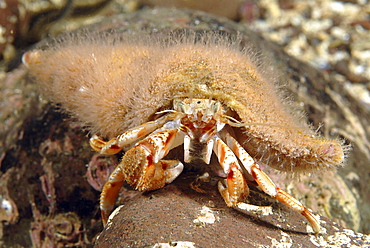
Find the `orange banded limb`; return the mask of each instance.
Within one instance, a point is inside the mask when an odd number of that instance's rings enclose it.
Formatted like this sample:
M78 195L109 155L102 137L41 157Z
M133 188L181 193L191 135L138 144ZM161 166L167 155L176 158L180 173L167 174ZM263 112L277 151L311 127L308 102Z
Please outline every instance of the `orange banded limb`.
M124 148L117 146L117 139L115 138L108 141L105 141L101 139L98 135L93 135L90 139L90 146L96 151L102 154L111 155L115 154L121 151Z
M115 169L104 186L101 195L100 204L102 219L104 226L106 225L109 215L112 210L120 189L125 181L126 181L132 186L141 191L145 191L157 189L162 187L166 184L170 183L183 171L183 164L176 160L162 160L163 157L173 148L181 144L183 136L177 129L171 129L158 132L151 135L139 142L125 153L120 164Z
M223 134L227 144L239 159L249 174L253 176L254 179L263 191L281 202L295 211L302 214L309 222L316 233L320 232L320 226L319 222L315 216L302 204L292 196L286 192L276 186L269 177L269 176L262 171L259 166L254 160L236 140L229 134L225 132Z
M219 182L218 187L220 193L226 202L227 206L231 207L236 206L237 203L242 201L249 195L249 189L246 180L240 167L238 161L236 157L229 147L218 137L215 138L214 149L215 153L219 160L219 162L224 171L228 178Z
M141 125L137 127L130 129L124 133L108 141L104 141L97 135L93 135L90 139L90 146L96 151L102 154L112 155L117 153L121 151L125 147L143 138L154 131L164 125L168 117L162 117L155 121L148 122Z
M108 180L105 184L102 190L100 197L100 206L103 225L105 226L107 222L110 212L112 211L119 192L125 180L125 178L122 170L120 166L117 166L115 170L113 171Z
M257 183L264 192L278 200L295 211L301 214L308 220L312 227L315 233L320 233L320 224L318 219L302 204L296 199L292 196L275 185L272 181L261 169L254 166L250 167L252 171L252 175Z

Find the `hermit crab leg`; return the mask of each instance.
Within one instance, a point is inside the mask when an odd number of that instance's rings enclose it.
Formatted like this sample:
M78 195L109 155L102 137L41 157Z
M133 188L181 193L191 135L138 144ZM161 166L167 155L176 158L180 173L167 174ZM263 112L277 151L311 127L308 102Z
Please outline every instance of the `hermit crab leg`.
M115 154L121 151L125 146L129 145L153 132L155 130L164 125L169 116L165 116L154 121L151 121L129 130L122 134L108 141L104 141L97 135L93 135L90 139L90 146L96 151L102 154L110 155Z
M302 204L296 199L292 196L275 185L272 181L261 169L256 167L257 166L252 166L252 175L255 179L255 180L263 191L281 202L295 211L301 214L308 220L312 227L315 233L320 233L320 226L319 222L315 216Z
M249 189L245 178L241 169L238 161L236 157L229 147L217 136L214 139L214 151L219 160L219 162L224 171L227 175L227 179L219 182L218 188L228 207L236 206L237 203L243 201L247 197L249 193Z
M100 199L100 205L103 224L106 225L109 214L112 210L120 189L125 180L132 186L139 190L144 191L157 189L162 187L166 184L170 183L183 171L183 164L176 160L161 160L173 148L183 143L184 134L176 129L170 129L154 133L139 142L133 147L127 151L123 157L121 162L112 173L107 182L103 187Z
M119 164L111 174L108 180L105 184L102 190L100 197L100 206L102 221L104 226L106 225L109 215L113 209L114 205L115 202L118 196L118 194L125 180L124 172L122 170L121 164Z
M191 140L190 136L189 135L185 135L184 138L184 162L187 163L191 162L190 152Z
M239 158L245 168L253 177L259 186L264 192L278 200L295 211L303 215L309 222L316 233L320 232L320 226L319 222L315 216L302 204L292 196L275 185L271 179L259 168L259 166L253 159L237 141L229 134L225 131L225 139L227 144L238 158Z
M214 144L214 139L209 139L206 144L206 153L204 157L204 162L207 164L209 164L211 159L212 152Z

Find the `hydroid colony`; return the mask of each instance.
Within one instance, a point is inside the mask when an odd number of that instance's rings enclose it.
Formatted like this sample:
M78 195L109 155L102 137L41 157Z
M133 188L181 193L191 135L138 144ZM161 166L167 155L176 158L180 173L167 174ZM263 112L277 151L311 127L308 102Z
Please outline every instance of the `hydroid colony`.
M322 138L299 121L291 112L288 104L281 100L278 89L279 83L265 73L267 67L257 66L258 61L250 55L249 49L241 50L238 39L233 40L214 33L160 36L145 34L102 35L85 33L66 35L47 47L26 53L23 59L45 95L53 102L60 103L63 109L84 123L92 132L106 138L115 138L147 122L156 120L162 116L168 115L162 123L173 122L178 124L172 124L184 133L184 123L183 116L187 114L196 115L202 111L201 122L211 113L218 116L214 118L218 125L226 125L236 140L254 160L268 165L282 171L299 172L307 172L329 169L343 163L345 155L340 141ZM108 144L97 138L102 146L94 149L101 151L102 147L107 151L118 145L116 141ZM219 103L223 107L209 111L204 109L205 99L211 104ZM143 135L137 133L132 145L141 140L152 135L148 132ZM188 109L174 106L174 102L182 101L191 100L182 104L190 104ZM216 128L215 136L225 137L221 130ZM191 99L199 99L200 107L195 106ZM122 172L123 177L130 177L130 172ZM238 155L233 145L234 152L241 161L245 158ZM238 200L242 200L244 195L240 193ZM157 132L161 132L165 129L160 126ZM219 151L215 144L214 151ZM171 152L169 148L164 153ZM150 187L143 189L154 189Z

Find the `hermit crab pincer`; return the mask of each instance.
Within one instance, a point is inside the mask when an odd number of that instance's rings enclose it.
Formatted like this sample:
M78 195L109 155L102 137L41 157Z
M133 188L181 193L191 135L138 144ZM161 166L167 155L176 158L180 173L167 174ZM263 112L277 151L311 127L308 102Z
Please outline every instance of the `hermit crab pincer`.
M102 154L115 154L124 149L122 160L110 176L101 193L100 206L104 225L113 207L119 191L125 181L137 189L143 191L158 189L171 182L182 172L184 165L194 158L199 158L209 165L213 153L217 158L218 164L226 177L218 183L218 188L227 205L232 208L249 195L248 182L254 180L264 192L306 217L316 233L320 230L319 220L303 205L285 191L276 186L261 169L259 164L264 163L278 170L292 173L325 170L342 164L345 158L344 150L340 141L323 138L299 121L290 109L289 104L281 99L277 77L268 72L270 68L261 66L248 49L241 49L237 38L231 39L215 33L164 35L137 34L107 35L82 32L68 35L58 39L47 46L24 54L23 63L27 65L46 96L89 127L93 135L90 141L92 148ZM171 150L182 145L184 155L173 160L165 159ZM105 142L101 137L110 138Z

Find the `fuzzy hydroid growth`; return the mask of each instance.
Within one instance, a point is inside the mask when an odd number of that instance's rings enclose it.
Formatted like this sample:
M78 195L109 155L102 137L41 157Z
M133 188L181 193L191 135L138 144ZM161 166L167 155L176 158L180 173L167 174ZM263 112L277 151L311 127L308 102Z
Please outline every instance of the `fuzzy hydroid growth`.
M237 39L233 41L215 33L210 34L157 37L146 34L101 35L84 33L65 36L45 47L26 53L22 61L27 65L46 97L56 103L60 103L65 110L91 128L91 132L107 137L113 138L131 128L157 118L156 112L172 108L172 100L189 98L210 99L217 100L228 110L228 114L244 124L239 127L233 127L236 139L253 158L282 171L309 171L315 169L326 169L343 163L345 155L341 142L320 137L306 125L301 123L291 113L289 106L281 100L278 90L278 83L264 72L268 67L257 66L258 61L251 55L249 50L241 50Z

